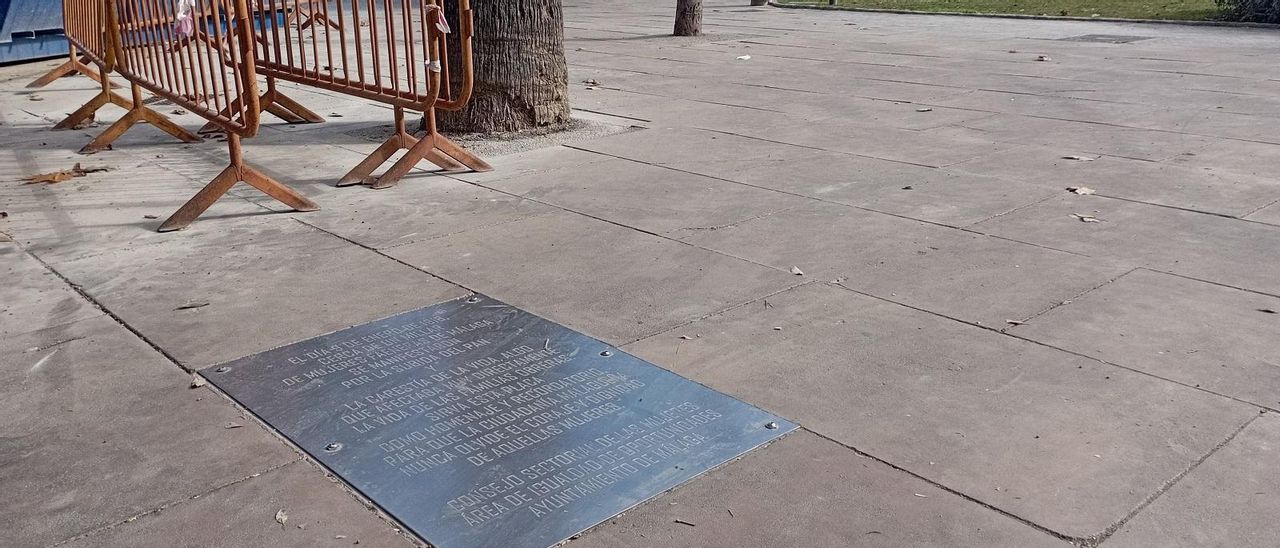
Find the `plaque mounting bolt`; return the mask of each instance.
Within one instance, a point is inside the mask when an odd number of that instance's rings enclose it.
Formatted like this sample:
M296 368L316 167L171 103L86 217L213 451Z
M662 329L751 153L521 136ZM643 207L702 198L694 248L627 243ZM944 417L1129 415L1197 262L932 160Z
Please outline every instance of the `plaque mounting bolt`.
M599 356L606 357L610 357L614 354L610 351L607 350L600 352Z
M215 369L216 374L217 373L225 373L230 372L231 368L226 366L222 366Z
M478 296L474 296L474 295L465 300L468 303L474 304L481 301L481 298Z
M779 428L779 425L775 422L769 422L764 425L766 429L774 430Z
M336 452L342 449L343 445L337 442L333 442L328 444L324 447L324 450L331 453Z

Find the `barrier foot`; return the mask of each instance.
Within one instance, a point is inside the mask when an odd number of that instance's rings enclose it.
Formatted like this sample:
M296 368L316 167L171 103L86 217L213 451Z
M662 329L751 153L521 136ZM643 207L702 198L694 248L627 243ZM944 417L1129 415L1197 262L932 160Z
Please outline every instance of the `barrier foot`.
M170 232L186 228L238 182L244 182L297 211L305 212L319 210L318 205L290 188L249 166L243 162L240 140L238 135L231 134L228 139L231 161L230 165L226 168L175 212L158 228L158 232Z
M418 144L419 140L408 133L404 120L404 110L397 106L394 110L395 116L395 133L381 144L368 156L353 168L335 184L340 187L361 184L375 184L377 179L372 176L373 171L384 163L400 150L405 149L411 149Z
M104 89L62 121L53 126L54 130L72 129L94 121L98 110L108 104L113 104L124 109L133 109L132 101L108 89Z
M325 121L323 117L282 93L276 88L275 79L268 77L267 82L267 91L260 96L259 109L270 113L290 124L313 123L321 123ZM227 108L222 111L222 115L229 118L241 109L240 102L238 98ZM209 122L198 130L198 133L219 133L223 130L213 122Z
M384 173L370 184L371 188L380 189L390 188L395 185L422 160L428 161L447 171L458 171L468 169L479 172L492 171L493 167L436 131L434 111L429 111L425 117L426 134L420 138L411 138L415 140L409 150ZM403 128L402 113L398 112L397 127Z
M88 64L87 59L82 57L77 53L76 49L72 46L69 59L65 62L42 76L26 85L26 88L41 88L63 77L76 73L78 73L96 80L102 79L99 72ZM112 87L118 87L113 82Z
M178 125L163 115L143 105L140 89L135 83L132 87L133 96L132 101L133 105L127 113L81 149L78 153L85 154L92 154L110 148L111 144L133 126L141 122L148 123L184 142L190 143L202 141L202 138Z

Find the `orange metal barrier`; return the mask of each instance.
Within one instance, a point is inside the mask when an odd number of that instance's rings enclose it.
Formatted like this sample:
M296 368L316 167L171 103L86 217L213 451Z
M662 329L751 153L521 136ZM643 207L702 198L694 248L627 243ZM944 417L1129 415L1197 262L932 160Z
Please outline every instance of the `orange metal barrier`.
M79 2L75 0L63 0L64 33L69 39L69 60L28 84L26 88L38 88L43 87L62 77L76 72L100 81L99 72L88 65L96 60L87 51L82 56L76 40L87 40L91 43L101 41L101 27L96 24L101 21L94 13L86 12L87 7L86 2ZM86 35L95 33L98 35L96 40ZM101 3L97 0L93 3Z
M458 39L463 55L463 88L453 95L448 88L448 68L442 54L448 49L447 31L440 0L253 0L254 30L259 74L389 104L394 108L395 134L337 182L341 185L365 183L377 188L391 187L423 159L446 169L492 170L488 164L438 133L435 123L435 109L457 110L469 101L472 84L471 59L472 17L469 0L458 0L461 27ZM419 138L407 132L404 110L422 111L427 119L425 135ZM373 171L401 149L407 149L407 153L378 178L371 177ZM276 13L291 13L281 22Z
M106 0L64 0L64 29L70 45L84 53L85 57L99 66L98 79L101 85L101 91L62 121L55 125L53 129L71 129L93 121L98 110L109 103L128 110L126 114L83 147L79 152L88 154L106 149L132 126L140 122L146 122L185 142L199 142L200 137L177 125L166 117L143 104L141 90L137 83L131 83L131 98L126 98L112 91L109 75L116 63L116 52L113 37L119 29L111 27Z
M185 228L235 184L242 181L297 210L308 211L318 209L315 203L244 163L240 138L256 135L259 119L259 99L249 12L245 0L204 0L202 8L196 11L194 0L108 0L106 13L107 33L113 52L108 64L135 86L140 86L214 123L227 133L231 164L160 226L162 232Z

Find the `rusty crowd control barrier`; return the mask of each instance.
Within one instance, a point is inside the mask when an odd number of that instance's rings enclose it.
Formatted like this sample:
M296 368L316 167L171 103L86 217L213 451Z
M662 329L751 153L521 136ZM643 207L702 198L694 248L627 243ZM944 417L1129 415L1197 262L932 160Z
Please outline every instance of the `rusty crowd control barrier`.
M266 89L259 98L258 113L267 112L290 124L313 123L323 123L324 118L278 90L274 76L266 76ZM252 22L257 23L267 17L276 18L283 16L285 27L296 23L305 29L318 21L323 24L335 25L337 24L312 13L316 10L313 5L324 0L307 0L296 2L282 13L263 14L251 13ZM211 122L200 129L200 133L221 132L220 127ZM203 31L196 29L197 34ZM255 4L250 2L251 8Z
M27 89L43 87L62 77L76 72L96 80L100 80L100 73L90 66L90 63L101 64L101 57L94 57L91 51L104 52L106 47L101 43L103 37L100 14L96 11L91 10L90 4L100 4L101 0L90 2L71 0L63 0L63 12L64 32L69 42L69 59L65 62L27 85ZM77 43L88 44L83 53Z
M245 0L204 0L200 8L189 11L191 22L186 33L177 25L179 10L187 0L109 0L106 17L109 41L113 47L114 69L134 85L142 87L218 125L227 136L231 164L161 225L160 232L182 229L188 225L238 182L244 182L298 211L315 211L318 206L298 193L246 164L243 159L241 139L257 134L259 119L259 100L250 13Z
M255 43L259 73L265 76L389 104L394 108L395 134L338 181L339 186L366 183L378 189L394 185L423 159L448 170L469 169L486 172L492 169L488 164L438 133L435 122L435 109L459 110L469 101L473 84L471 41L474 28L469 0L458 0L460 30L458 38L462 61L461 90L449 90L449 69L445 54L449 47L441 0L249 0L253 3ZM424 112L426 134L419 139L406 130L404 110ZM401 149L408 151L377 179L371 173ZM283 23L275 14L289 12Z
M78 50L89 60L99 66L97 76L102 89L95 96L56 125L53 129L71 129L93 121L98 110L108 104L113 104L129 111L79 151L88 154L106 149L132 126L140 122L146 122L184 142L199 142L200 137L176 124L166 117L143 104L141 88L136 82L131 82L131 98L126 98L112 91L112 84L109 76L116 64L117 53L114 38L118 29L111 28L107 0L63 0L64 31L73 51Z

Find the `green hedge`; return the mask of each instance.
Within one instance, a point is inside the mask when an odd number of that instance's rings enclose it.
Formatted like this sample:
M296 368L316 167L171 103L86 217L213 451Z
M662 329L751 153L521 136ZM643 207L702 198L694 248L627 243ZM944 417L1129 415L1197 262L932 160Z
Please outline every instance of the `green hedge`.
M1280 23L1280 0L1216 0L1224 9L1225 15L1230 19L1241 21L1267 23Z

